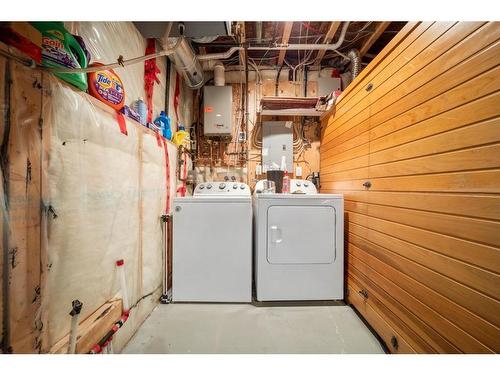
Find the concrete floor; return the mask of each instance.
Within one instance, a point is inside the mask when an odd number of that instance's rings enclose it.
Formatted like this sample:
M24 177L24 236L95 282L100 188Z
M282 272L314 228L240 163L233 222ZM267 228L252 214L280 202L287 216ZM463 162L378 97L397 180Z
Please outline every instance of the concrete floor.
M378 341L350 307L346 306L316 306L258 307L248 304L172 304L158 306L138 330L122 352L127 354L142 353L305 353L385 353Z

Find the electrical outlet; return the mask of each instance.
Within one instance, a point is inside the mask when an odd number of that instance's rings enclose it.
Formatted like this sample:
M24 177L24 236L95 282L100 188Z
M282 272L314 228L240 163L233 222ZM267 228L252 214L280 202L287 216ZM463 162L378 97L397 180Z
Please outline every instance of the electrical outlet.
M262 173L262 168L261 164L257 164L256 167L256 175L261 175Z
M238 137L238 141L239 143L243 143L246 142L247 138L246 136L246 132L239 132Z
M302 167L298 166L296 166L295 173L295 177L302 177Z

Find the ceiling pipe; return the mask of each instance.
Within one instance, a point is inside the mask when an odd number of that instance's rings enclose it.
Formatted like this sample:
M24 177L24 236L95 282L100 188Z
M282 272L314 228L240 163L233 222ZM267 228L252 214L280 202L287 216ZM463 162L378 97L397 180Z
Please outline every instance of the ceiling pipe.
M226 59L230 57L236 52L244 48L242 47L231 47L228 51L220 53L216 53L200 55L196 55L199 61L214 60L222 60Z
M330 44L276 44L273 46L248 46L247 50L332 50L334 51L343 57L348 58L345 54L340 53L337 49L343 44L348 27L351 22L345 22L341 30L341 33L337 42ZM219 59L226 59L232 56L236 52L245 48L241 47L231 47L228 51L221 53L208 54L204 55L199 55L198 59L202 61L206 60Z
M262 21L257 21L256 24L256 41L259 45L262 41Z

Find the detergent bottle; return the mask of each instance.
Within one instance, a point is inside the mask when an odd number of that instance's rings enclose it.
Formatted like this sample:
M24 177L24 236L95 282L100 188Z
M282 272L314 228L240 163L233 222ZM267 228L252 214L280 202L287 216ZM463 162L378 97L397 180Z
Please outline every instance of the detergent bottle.
M180 124L179 123L178 129L173 138L173 141L175 145L179 147L179 146L184 145L186 148L189 143L189 134L185 129L184 125Z
M118 111L124 106L125 100L125 92L123 84L119 76L111 69L98 71L88 73L88 90L91 95ZM95 62L89 66L102 66L103 64Z
M147 124L147 106L142 97L139 98L139 99L135 101L132 105L132 107L139 115L141 124L146 126Z
M32 25L42 33L42 65L48 67L86 68L88 64L86 55L80 44L64 27L63 22L32 22ZM59 78L75 86L84 92L87 88L87 77L86 73L53 73Z
M159 116L155 119L154 124L155 124L160 127L162 135L167 139L170 140L172 139L171 122L171 121L170 117L166 116L165 112L161 111Z

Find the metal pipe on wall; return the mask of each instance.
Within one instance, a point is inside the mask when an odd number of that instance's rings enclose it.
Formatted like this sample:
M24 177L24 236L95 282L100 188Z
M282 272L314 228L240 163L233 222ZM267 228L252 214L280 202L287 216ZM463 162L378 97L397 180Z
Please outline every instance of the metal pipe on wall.
M186 38L181 36L181 37L175 39L175 46L174 53L169 55L169 57L174 64L176 69L182 76L186 84L193 89L200 88L204 84L203 71L200 62L193 50L190 43Z
M249 122L249 111L248 94L249 90L248 83L249 82L248 75L248 50L245 46L245 100L245 132L248 136ZM249 149L247 144L246 147L246 158L248 164L249 156Z

